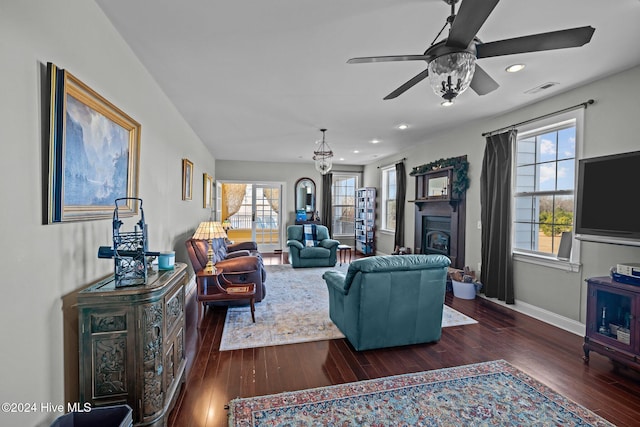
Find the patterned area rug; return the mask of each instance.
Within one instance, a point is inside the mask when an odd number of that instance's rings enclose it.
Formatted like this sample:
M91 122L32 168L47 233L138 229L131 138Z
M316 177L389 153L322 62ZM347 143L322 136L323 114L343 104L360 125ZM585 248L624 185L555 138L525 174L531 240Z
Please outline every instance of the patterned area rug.
M343 338L344 336L329 318L328 290L322 276L325 271L331 269L346 272L348 265L337 266L332 268L312 268L294 269L289 265L267 265L267 295L255 308L256 323L252 323L250 312L248 306L232 307L228 308L220 347L220 351ZM445 305L443 315L443 327L477 323L475 320Z
M390 426L614 426L598 415L558 394L548 387L515 368L504 360L495 361L419 373L402 375L340 385L252 398L235 399L229 403L229 426L345 426L349 425Z

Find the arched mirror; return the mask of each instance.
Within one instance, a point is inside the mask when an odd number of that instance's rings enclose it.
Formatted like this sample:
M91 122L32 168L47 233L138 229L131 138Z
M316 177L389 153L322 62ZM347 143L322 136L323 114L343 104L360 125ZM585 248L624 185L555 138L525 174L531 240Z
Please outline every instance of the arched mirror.
M315 201L316 199L316 189L314 181L309 178L301 178L296 182L295 189L295 206L297 212L302 211L306 212L309 219L312 216L316 209Z

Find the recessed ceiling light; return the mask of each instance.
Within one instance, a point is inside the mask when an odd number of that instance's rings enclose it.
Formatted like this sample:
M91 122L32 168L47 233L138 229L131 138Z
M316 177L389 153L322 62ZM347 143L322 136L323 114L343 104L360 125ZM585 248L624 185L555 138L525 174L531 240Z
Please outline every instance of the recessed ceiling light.
M405 124L401 124L396 127L401 130L405 130L408 129L409 125Z
M376 144L380 142L381 141L377 139L373 139L370 141L372 144Z
M506 72L513 73L520 71L525 68L525 64L515 64L508 66L505 70Z
M359 154L359 150L354 150L353 153L357 154L358 152Z
M340 161L344 161L346 159L342 158L339 158Z

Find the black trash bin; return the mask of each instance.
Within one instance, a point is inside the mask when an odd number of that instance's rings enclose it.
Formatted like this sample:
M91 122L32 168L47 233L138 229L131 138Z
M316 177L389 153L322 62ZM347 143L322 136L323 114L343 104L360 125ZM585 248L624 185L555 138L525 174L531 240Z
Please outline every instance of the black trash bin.
M132 410L128 405L115 405L117 406L100 407L96 407L87 412L71 412L59 417L52 423L50 427L130 427L133 425Z

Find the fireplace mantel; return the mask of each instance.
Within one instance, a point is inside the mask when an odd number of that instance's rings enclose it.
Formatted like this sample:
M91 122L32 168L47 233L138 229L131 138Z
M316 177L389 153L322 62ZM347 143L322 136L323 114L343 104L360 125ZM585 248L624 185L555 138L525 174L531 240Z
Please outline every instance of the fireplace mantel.
M418 210L422 210L427 207L431 203L437 203L448 202L453 210L453 212L457 210L458 203L460 202L460 199L438 199L428 198L426 199L418 199L408 201L415 204Z
M450 238L447 256L451 259L451 267L461 269L465 267L465 252L466 193L456 194L456 198L452 198L451 183L455 178L452 168L416 175L416 192L415 199L411 201L415 204L415 212L414 253L425 253L425 217L445 217L450 218ZM434 194L433 189L430 185L434 180L445 176L449 183L440 194Z

